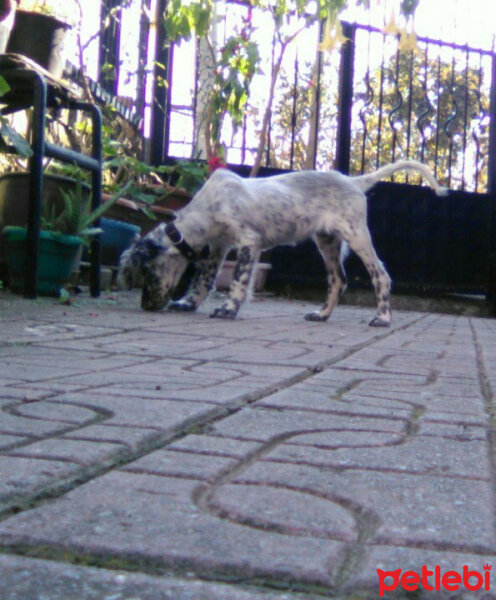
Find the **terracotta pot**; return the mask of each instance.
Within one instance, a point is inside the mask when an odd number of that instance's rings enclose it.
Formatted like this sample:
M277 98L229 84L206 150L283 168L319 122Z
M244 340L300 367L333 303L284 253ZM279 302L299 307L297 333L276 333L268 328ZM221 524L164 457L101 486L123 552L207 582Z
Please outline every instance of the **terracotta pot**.
M105 214L108 218L119 220L138 226L141 230L143 234L146 234L157 226L161 222L168 222L172 220L175 214L175 210L154 205L150 207L142 203L129 200L124 198L119 198L115 203ZM139 209L146 207L155 215L156 219L152 220ZM109 197L107 194L102 194L102 202Z
M164 208L175 211L181 210L183 208L191 201L192 195L184 189L173 187L166 184L162 186L153 186L155 193L159 192L163 190L163 194L158 196L158 198L155 202L154 206Z

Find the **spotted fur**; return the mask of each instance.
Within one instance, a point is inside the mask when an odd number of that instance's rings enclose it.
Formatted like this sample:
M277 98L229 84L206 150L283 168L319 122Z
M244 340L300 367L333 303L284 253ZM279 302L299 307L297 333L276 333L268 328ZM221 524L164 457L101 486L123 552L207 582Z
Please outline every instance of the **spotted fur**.
M365 192L381 179L401 170L412 170L420 173L440 196L445 193L427 167L415 161L401 161L382 168L372 174L350 177L335 171L326 172L304 171L264 178L244 179L226 169L217 169L189 205L178 213L175 224L188 244L199 253L207 245L210 249L209 257L196 261L196 273L185 296L168 307L173 310L195 311L214 284L216 275L229 249L236 248L238 252L237 262L228 298L211 316L221 318L235 318L245 298L254 267L262 250L283 244L294 244L310 237L315 240L326 265L328 276L328 297L322 309L306 315L307 320L326 321L347 285L341 258L343 247L347 244L362 260L372 280L377 300L377 314L369 324L373 326L389 326L391 319L390 296L390 277L375 252L367 225L367 208ZM142 307L147 310L160 310L169 302L171 294L189 263L171 243L162 224L124 253L121 258L120 278L128 287L132 285L136 272L143 275Z

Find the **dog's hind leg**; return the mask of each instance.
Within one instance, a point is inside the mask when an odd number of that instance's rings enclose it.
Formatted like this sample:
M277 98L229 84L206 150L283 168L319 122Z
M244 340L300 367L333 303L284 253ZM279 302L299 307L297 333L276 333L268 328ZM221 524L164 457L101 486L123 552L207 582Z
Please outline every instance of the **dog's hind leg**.
M315 239L320 252L324 260L327 269L328 293L327 299L325 304L321 310L312 312L305 315L305 319L311 321L326 321L337 304L340 296L346 288L347 279L341 261L341 240L334 235L330 234L318 234Z
M357 254L364 264L372 280L377 301L377 314L369 323L370 326L379 327L389 327L391 320L390 293L391 285L391 280L384 266L377 256L367 227L363 226L356 232L356 228L352 235L346 235L343 231L343 237L353 251Z
M229 292L229 296L222 306L214 310L210 317L217 318L232 319L236 318L239 309L246 297L251 277L256 260L257 261L260 251L258 247L244 245L239 248L237 260Z
M191 312L195 311L208 295L209 291L213 288L218 271L226 253L225 250L215 252L207 259L199 260L196 265L196 269L189 287L184 297L168 305L169 310L184 312Z

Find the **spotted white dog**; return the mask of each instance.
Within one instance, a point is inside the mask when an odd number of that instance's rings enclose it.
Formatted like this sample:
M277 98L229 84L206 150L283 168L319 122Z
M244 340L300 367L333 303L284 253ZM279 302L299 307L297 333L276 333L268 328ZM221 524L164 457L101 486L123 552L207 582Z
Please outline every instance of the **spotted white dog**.
M217 273L229 249L237 248L237 262L228 298L211 316L221 318L235 318L245 297L252 272L261 250L284 244L294 244L310 237L315 240L326 264L328 275L328 298L322 309L304 316L307 320L318 321L327 320L346 286L346 279L341 263L341 247L344 242L360 257L372 279L378 304L377 315L370 321L370 326L388 326L391 320L390 297L390 277L375 252L367 225L367 206L365 193L381 179L401 170L412 170L420 173L439 196L446 193L426 166L416 161L402 161L384 167L372 174L350 177L335 171L326 172L304 171L263 178L244 179L226 169L216 170L187 207L178 212L176 220L168 225L161 224L122 255L120 266L120 281L131 287L138 271L144 276L141 306L146 310L159 310L165 306L188 264L195 261L196 273L185 296L179 301L169 303L168 309L193 312L205 298L214 284Z

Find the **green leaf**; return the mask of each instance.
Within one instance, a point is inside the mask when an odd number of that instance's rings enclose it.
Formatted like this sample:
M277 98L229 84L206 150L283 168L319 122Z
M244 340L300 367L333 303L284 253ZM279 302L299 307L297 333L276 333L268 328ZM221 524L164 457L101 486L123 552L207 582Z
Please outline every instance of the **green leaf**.
M0 97L4 95L9 92L11 88L7 81L1 76L0 77Z
M141 212L146 216L152 220L156 220L157 218L155 214L149 208L145 206L146 207L140 207Z
M28 158L32 156L33 152L31 147L27 140L23 136L19 134L7 123L6 119L2 116L0 119L0 135L4 141L4 144L6 139L14 148L17 153L22 156Z

